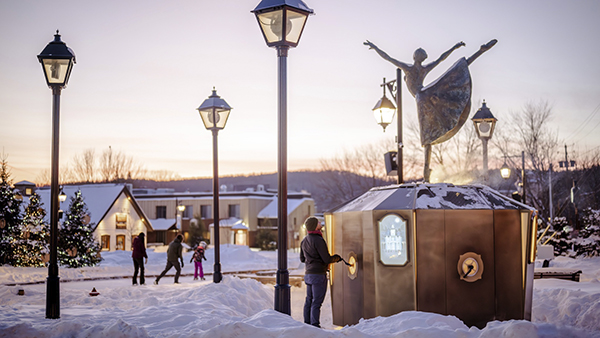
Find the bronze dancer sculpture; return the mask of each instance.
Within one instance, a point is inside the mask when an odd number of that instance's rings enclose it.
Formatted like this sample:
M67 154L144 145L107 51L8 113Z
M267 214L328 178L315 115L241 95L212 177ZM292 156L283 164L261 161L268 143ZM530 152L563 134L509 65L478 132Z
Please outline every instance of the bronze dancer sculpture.
M416 98L420 132L421 144L425 149L424 181L429 183L430 170L431 146L446 141L456 134L468 118L471 105L471 79L468 67L473 61L496 44L497 40L493 39L486 44L482 45L478 51L468 58L461 58L439 78L427 86L422 85L427 74L455 50L466 45L464 42L459 42L433 62L423 66L423 61L428 57L426 52L421 47L413 53L414 64L409 64L396 60L368 40L364 44L375 50L380 56L405 72L405 81L409 91Z

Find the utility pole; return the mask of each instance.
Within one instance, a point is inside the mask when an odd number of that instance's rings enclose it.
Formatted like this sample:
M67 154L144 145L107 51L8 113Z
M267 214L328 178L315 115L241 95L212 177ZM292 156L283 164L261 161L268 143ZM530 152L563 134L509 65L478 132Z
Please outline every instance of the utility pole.
M550 224L552 224L553 218L553 203L552 184L552 163L550 163L549 166L549 178L548 182L549 186L549 218Z
M561 167L564 164L567 173L567 177L572 179L572 186L570 194L570 198L573 205L575 217L575 230L572 234L576 236L578 232L579 228L578 212L576 199L577 183L574 179L572 174L569 173L569 166L574 167L575 165L575 161L569 161L568 154L567 146L565 143L565 161L560 163Z
M569 171L568 166L569 168L568 154L567 150L567 146L565 143L565 159L564 164L567 172Z

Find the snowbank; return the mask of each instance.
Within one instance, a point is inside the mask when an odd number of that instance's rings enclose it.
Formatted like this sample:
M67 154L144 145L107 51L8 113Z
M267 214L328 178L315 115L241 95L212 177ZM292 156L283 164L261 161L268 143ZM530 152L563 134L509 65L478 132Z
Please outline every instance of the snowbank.
M101 280L61 283L61 318L57 320L45 319L45 284L13 286L0 285L0 337L40 337L44 338L71 337L211 337L243 337L256 338L273 337L350 338L379 337L406 337L429 338L445 337L468 338L521 337L600 337L600 283L596 277L600 271L600 258L581 260L556 260L557 265L582 268L588 279L580 283L561 280L536 280L534 284L533 313L532 322L520 320L490 323L483 329L468 327L456 317L423 312L409 311L388 317L379 317L360 321L357 325L335 328L331 323L331 304L328 296L323 307L322 320L325 330L302 324L302 306L305 288L292 288L292 317L273 311L273 286L246 279L226 275L221 283L215 284L210 281L193 281L191 277L183 277L177 286L166 276L158 286L152 285L132 287L130 279ZM276 252L256 252L234 245L221 247L223 269L251 270L259 267L276 268ZM124 272L127 277L131 272L131 260L128 253L105 253L105 259L100 267L81 269L60 269L61 280L68 276L81 276L96 277ZM36 269L0 267L1 283L45 279L47 269ZM149 252L150 260L149 270L161 271L166 257L164 253ZM101 293L96 297L88 296L93 286ZM297 261L297 254L289 253L290 265ZM17 296L18 289L24 289L25 296ZM212 262L210 257L206 269L211 272Z

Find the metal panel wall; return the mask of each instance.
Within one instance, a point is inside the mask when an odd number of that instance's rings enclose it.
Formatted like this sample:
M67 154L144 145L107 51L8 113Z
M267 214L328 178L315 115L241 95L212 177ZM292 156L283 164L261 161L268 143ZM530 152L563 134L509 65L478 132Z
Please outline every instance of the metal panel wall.
M523 319L524 311L523 297L522 296L523 290L522 255L525 253L521 251L523 238L521 236L521 222L519 210L494 210L494 217L495 257L495 265L496 283L495 287L496 295L496 319L500 320L519 319Z
M376 262L375 258L376 234L373 230L374 229L373 220L373 211L366 211L362 213L362 223L363 241L361 250L361 254L357 252L359 263L359 274L357 278L362 281L363 289L363 303L364 307L363 312L363 318L373 318L377 316L376 309L375 284L374 275L374 267Z
M495 282L493 210L445 210L446 262L446 285L447 313L454 315L470 326L475 325L479 327L484 327L488 321L494 320L495 310ZM468 252L473 252L479 254L483 262L483 273L482 278L474 282L469 282L460 279L457 269L459 257Z
M374 212L373 225L374 240L370 242L374 244L374 273L371 278L374 278L375 289L376 313L377 316L390 316L398 313L402 311L416 310L415 295L415 282L413 248L413 230L412 210L378 210ZM380 262L379 255L378 220L382 219L388 213L397 213L407 221L407 241L409 253L409 262L404 266L387 266ZM371 276L364 276L367 279Z
M343 291L344 279L342 274L343 270L334 268L331 272L330 277L330 292L332 307L332 319L334 325L342 326L346 325L344 319L344 303L346 298ZM325 217L326 220L332 220L332 224L327 223L326 226L331 233L333 242L328 244L335 250L339 252L343 251L343 226L344 213L337 213L330 217Z
M417 296L417 310L422 311L433 312L441 314L447 314L446 305L446 289L445 285L446 279L445 239L444 218L445 210L416 210L416 268L417 284L416 288Z
M348 277L346 265L340 264L336 264L335 269L341 271L343 281L343 291L345 299L344 304L344 320L347 324L352 323L357 323L363 316L363 299L364 295L363 284L364 275L361 264L363 254L362 250L363 246L362 223L362 212L348 212L344 214L343 232L342 236L344 245L341 252L336 252L346 259L351 251L357 253L359 271L356 279L352 280Z

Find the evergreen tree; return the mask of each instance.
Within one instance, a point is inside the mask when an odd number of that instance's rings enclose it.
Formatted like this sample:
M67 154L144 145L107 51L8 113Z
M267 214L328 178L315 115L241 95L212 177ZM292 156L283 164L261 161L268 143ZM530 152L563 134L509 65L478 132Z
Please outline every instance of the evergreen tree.
M6 156L2 155L0 158L0 265L13 263L13 251L18 232L19 227L21 223L21 209L22 199L11 186L11 181Z
M276 244L277 238L275 233L272 229L271 221L267 218L264 218L260 228L259 229L256 236L256 243L258 247L262 250L274 250L277 248Z
M89 222L89 212L82 196L81 191L77 191L74 197L71 197L70 202L69 209L63 217L64 221L59 231L58 248L58 259L61 265L72 268L76 268L86 266L94 266L101 261L100 253L100 245L94 236L93 229L94 224Z
M204 222L200 215L196 215L194 218L195 222L190 222L190 228L188 240L188 245L193 248L197 246L200 242L204 240L206 229Z
M549 244L553 246L555 255L560 256L566 256L574 258L579 257L583 257L600 256L600 210L589 208L583 210L581 219L582 225L582 229L574 236L574 229L570 226L566 217L554 217L552 225L552 231L547 232L540 242Z
M579 256L587 257L600 256L600 210L595 210L591 208L586 208L583 212L582 222L583 224L582 228L579 232L579 236L574 246Z
M16 237L13 255L13 266L26 267L42 267L45 265L43 257L49 253L48 247L49 245L50 230L49 226L44 220L46 213L42 206L40 197L37 193L33 193L29 198L29 202L26 208L22 223L19 228L18 237Z

